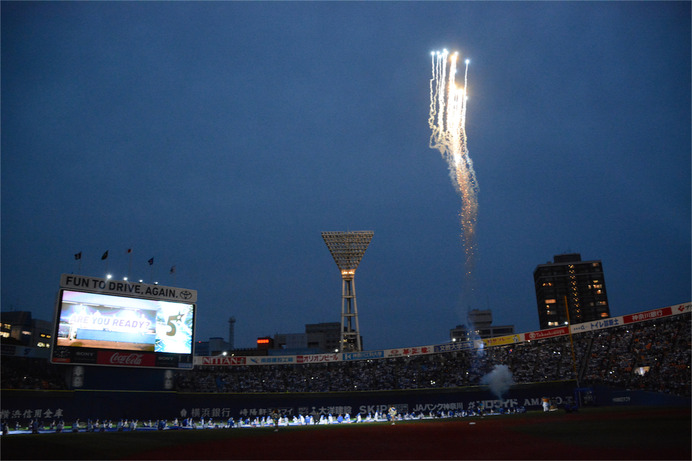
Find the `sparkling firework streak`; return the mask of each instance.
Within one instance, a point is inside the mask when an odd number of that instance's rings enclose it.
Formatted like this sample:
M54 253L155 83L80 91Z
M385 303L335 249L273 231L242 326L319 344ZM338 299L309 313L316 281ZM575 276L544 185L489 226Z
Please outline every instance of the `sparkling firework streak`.
M446 49L441 52L432 52L432 77L430 81L430 102L429 125L432 132L430 139L430 147L439 150L448 164L453 185L463 201L460 215L461 233L466 259L466 274L470 275L474 265L475 243L475 231L478 209L478 187L472 161L467 148L467 137L465 127L467 100L467 77L469 60L465 60L464 85L460 89L456 86L458 52L450 55Z

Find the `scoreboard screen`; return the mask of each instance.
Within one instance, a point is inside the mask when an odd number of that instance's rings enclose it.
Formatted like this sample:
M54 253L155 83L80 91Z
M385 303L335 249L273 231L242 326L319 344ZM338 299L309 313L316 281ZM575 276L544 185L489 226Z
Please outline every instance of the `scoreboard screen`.
M85 277L63 275L63 280L70 284L102 291L86 291L70 286L61 288L56 305L54 344L51 362L57 363L174 368L191 368L193 360L194 328L196 304L183 298L192 298L190 290L186 290L140 284L129 284ZM128 295L122 295L121 291L126 291Z

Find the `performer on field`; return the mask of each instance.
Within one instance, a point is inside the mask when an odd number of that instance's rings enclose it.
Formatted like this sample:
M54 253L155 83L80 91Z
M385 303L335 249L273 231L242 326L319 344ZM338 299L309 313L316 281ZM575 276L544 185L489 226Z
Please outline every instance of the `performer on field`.
M550 408L550 399L547 397L543 397L542 400L543 411L546 412L548 412Z
M397 413L397 411L395 407L391 405L388 411L389 417L392 422L392 425L395 425L395 420Z
M273 430L276 432L278 431L279 421L280 416L278 410L276 409L274 409L271 414L271 417L273 421L275 429Z

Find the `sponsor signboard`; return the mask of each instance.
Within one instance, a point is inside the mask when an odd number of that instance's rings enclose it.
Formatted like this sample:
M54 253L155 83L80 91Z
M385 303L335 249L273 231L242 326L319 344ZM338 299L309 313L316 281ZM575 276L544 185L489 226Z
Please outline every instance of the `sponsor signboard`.
M485 347L489 347L517 343L522 341L521 337L524 335L520 334L515 334L513 335L503 336L488 338L482 340Z
M550 329L542 330L526 333L524 335L526 340L534 340L548 338L568 334L569 330L567 326L555 328Z
M658 318L672 315L672 307L665 307L663 308L657 309L629 315L624 315L623 320L625 324Z

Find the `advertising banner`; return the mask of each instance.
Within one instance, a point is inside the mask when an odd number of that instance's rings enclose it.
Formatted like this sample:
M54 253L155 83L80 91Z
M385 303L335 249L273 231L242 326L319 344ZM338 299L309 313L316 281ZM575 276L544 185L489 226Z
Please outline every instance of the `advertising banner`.
M70 274L62 274L61 279L61 287L78 291L85 291L106 294L157 299L181 302L193 303L197 303L197 291L184 288L171 287L126 281L122 281Z
M513 335L503 336L484 339L482 340L485 347L500 346L500 345L513 344L523 341L523 334L517 334Z
M623 316L623 320L625 324L658 318L672 315L672 307L665 307L663 308L657 309L643 312L635 314L627 315Z
M527 340L534 340L547 338L569 334L569 330L567 326L560 327L551 329L542 330L526 333L524 335Z

